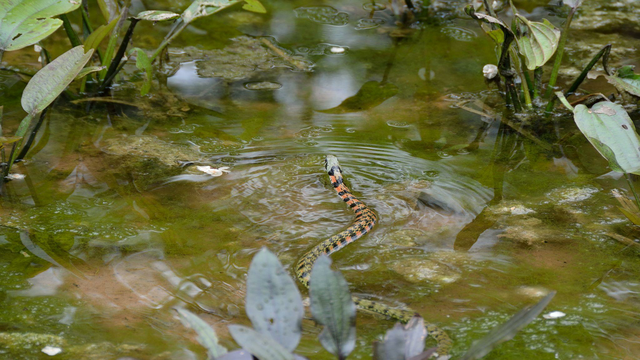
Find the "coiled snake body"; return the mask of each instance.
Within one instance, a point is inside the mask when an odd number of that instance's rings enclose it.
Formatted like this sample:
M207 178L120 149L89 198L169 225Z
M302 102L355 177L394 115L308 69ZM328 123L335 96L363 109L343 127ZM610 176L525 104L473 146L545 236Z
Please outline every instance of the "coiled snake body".
M347 229L325 240L306 253L299 261L297 267L297 277L304 286L308 287L312 268L318 257L322 254L330 255L358 239L370 231L378 221L377 215L362 202L353 195L343 182L342 172L336 157L329 154L325 160L325 168L330 178L331 184L342 199L356 214L354 221ZM361 309L381 314L398 320L404 323L408 322L416 313L409 309L395 309L387 305L360 298L353 296L354 303ZM433 324L427 324L426 329L428 334L436 340L439 355L446 355L452 347L452 341L446 333Z

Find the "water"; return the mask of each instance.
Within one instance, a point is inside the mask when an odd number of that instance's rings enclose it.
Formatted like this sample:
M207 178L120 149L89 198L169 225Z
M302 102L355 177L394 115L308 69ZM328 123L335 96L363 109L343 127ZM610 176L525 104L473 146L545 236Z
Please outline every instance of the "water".
M637 250L625 247L606 234L618 233L634 239L635 234L609 190L626 188L624 181L599 176L608 172L605 162L575 128L570 117L562 116L514 130L502 123L501 99L482 81L481 66L496 61L492 46L473 21L454 17L458 3L449 0L435 16L397 34L390 8L356 1L311 4L301 1L273 4L266 16L230 11L211 21L197 21L175 44L175 55L166 82L155 82L150 95L140 98L135 80L120 83L113 91L114 102L72 104L62 99L52 109L26 162L14 168L27 178L10 182L4 187L0 217L0 359L39 359L46 343L62 347L61 359L90 358L186 359L205 358L192 333L180 324L172 307L186 303L216 329L226 347L235 348L225 326L230 323L248 324L244 311L245 276L252 256L263 246L270 248L290 270L305 251L348 225L353 217L334 193L321 167L325 153L339 158L351 189L380 215L380 223L372 233L332 257L355 293L394 305L411 307L450 333L458 355L495 326L554 289L559 293L544 313L561 310L566 316L556 319L538 319L489 356L494 359L637 359L640 348L639 258ZM273 59L269 66L221 67L217 62L237 59L218 50L245 40L233 40L243 33L265 38L291 60ZM8 72L0 72L5 134L13 132L23 115L18 102L24 85ZM358 343L352 359L369 359L372 344L393 322L358 314ZM338 107L369 81L395 85L395 95L368 93L348 111L318 112ZM320 329L307 320L298 353L314 359L331 359L316 339ZM137 46L153 48L149 35L166 29L161 25L140 24ZM496 115L488 117L459 108L464 100L478 100ZM213 178L188 165L228 167L230 172ZM35 63L35 52L5 53L5 61L21 58L25 64ZM62 34L48 41L53 52L64 51L57 42ZM187 46L200 46L198 57L188 59ZM578 37L598 36L597 32L582 29ZM569 63L584 56L569 51ZM214 73L221 68L231 70L228 77ZM258 91L246 84L269 84ZM630 35L619 35L619 41L634 41ZM132 63L125 73L136 73Z

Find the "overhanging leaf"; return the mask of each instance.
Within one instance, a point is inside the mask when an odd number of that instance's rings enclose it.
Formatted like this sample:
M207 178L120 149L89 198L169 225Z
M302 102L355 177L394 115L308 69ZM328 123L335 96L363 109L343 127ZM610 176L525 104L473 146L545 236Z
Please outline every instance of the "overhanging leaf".
M93 50L84 53L83 46L77 46L61 55L36 73L30 80L23 92L21 103L24 110L28 113L34 115L42 111L71 83L91 57ZM25 135L17 133L16 137Z
M595 104L590 109L583 105L577 105L574 109L574 120L580 130L605 159L607 159L612 170L628 173L640 174L640 138L637 133L634 125L629 116L622 106L608 101L604 101Z
M208 16L240 2L242 0L196 0L181 14L182 20L187 24L196 19L201 17Z
M532 70L545 64L553 55L557 49L561 34L559 30L546 20L542 22L532 22L518 14L517 17L521 22L527 26L529 31L523 36L516 39L519 51L524 57L528 69Z
M112 31L118 21L120 17L118 16L106 25L102 25L93 31L87 38L84 44L85 51L89 51L91 49L97 49L97 48L105 37Z
M41 40L47 37L55 31L62 25L63 21L52 17L72 11L78 8L81 4L81 0L2 0L0 3L0 51L10 51L17 50L36 43Z
M325 327L319 337L321 344L330 352L339 358L345 358L355 348L355 323L356 307L349 292L348 284L339 272L330 270L331 260L323 254L317 260L312 270L310 282L311 311L315 320Z
M173 20L181 16L179 14L168 11L154 10L148 10L150 11L145 11L138 13L135 17L136 19L157 22L164 21Z
M185 309L175 308L181 317L198 335L197 339L200 344L207 349L208 354L211 359L214 359L227 353L227 349L219 345L215 331L205 322L196 315Z
M262 334L248 327L240 325L229 325L228 328L235 341L246 350L261 360L294 360L294 356L290 352L268 335Z
M391 83L381 83L377 81L368 81L361 87L355 95L347 98L339 105L333 108L317 111L330 114L340 114L363 111L377 106L386 100L396 95L399 91L397 86Z
M532 307L523 309L515 315L507 322L495 328L487 335L478 341L474 342L470 349L464 355L460 360L473 360L482 358L492 350L496 346L501 343L512 339L515 335L518 332L536 318L550 302L555 295L555 291L547 295L542 300Z
M301 333L301 325L304 311L301 296L295 283L284 269L274 254L263 248L253 259L249 270L247 279L246 312L253 325L254 329L263 334L268 334L289 351L294 351L300 341Z
M266 13L266 9L265 8L261 3L260 1L256 0L245 0L245 3L242 8L245 10L254 12L259 13Z

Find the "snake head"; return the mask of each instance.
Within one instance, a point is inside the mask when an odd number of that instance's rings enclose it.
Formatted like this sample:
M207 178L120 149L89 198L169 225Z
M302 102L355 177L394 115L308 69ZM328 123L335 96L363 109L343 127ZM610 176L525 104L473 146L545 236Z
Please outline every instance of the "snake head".
M325 168L327 172L329 172L335 167L337 167L339 170L339 163L337 157L336 157L332 155L327 155L325 159Z

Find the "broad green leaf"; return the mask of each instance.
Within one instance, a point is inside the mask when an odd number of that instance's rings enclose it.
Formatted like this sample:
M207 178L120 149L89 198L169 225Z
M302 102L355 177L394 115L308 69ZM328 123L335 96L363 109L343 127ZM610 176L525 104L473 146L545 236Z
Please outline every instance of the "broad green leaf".
M260 333L255 330L245 326L239 325L229 325L228 328L235 341L243 348L261 360L294 360L294 356L290 352L268 335Z
M552 292L531 308L526 308L520 311L505 323L495 328L487 335L483 338L473 343L471 347L463 356L460 360L472 360L479 359L485 356L494 348L501 343L512 339L515 335L518 332L536 318L550 302L555 295L555 291Z
M620 68L617 72L616 76L612 76L604 75L608 82L615 86L618 90L622 91L627 92L635 96L640 96L640 75L635 74L633 70L633 66L625 66Z
M28 113L34 115L45 109L76 77L91 57L93 50L84 53L83 46L77 46L61 55L36 73L30 80L23 92L21 102L23 109ZM23 136L24 134L16 134L16 136Z
M260 1L256 0L243 0L245 1L245 3L242 8L245 10L254 12L259 13L267 13L266 8L262 5Z
M20 49L34 44L47 37L59 28L63 24L62 20L53 18L52 17L72 11L78 8L81 4L81 0L2 0L0 3L0 51L11 51Z
M106 25L102 25L93 31L87 38L84 44L85 51L89 51L91 49L97 49L100 44L105 37L110 34L113 29L117 23L120 17L118 16Z
M340 114L363 111L377 106L388 99L396 95L399 90L397 86L391 83L381 83L377 81L368 81L362 86L356 94L346 99L339 105L333 108L317 111L330 114Z
M145 71L145 80L141 89L141 94L142 96L146 95L151 88L152 80L152 65L150 60L145 52L141 49L137 49L136 66L139 69Z
M120 15L120 11L116 0L97 0L99 7L104 19L108 23Z
M401 323L396 323L394 327L386 333L383 341L376 344L374 348L375 356L375 360L406 360L405 353L406 336L404 328Z
M486 32L486 34L496 42L496 44L501 45L504 41L504 33L503 31L499 29L494 29L496 30L491 30Z
M211 359L214 359L227 353L227 349L219 345L215 331L205 322L196 315L185 309L175 308L181 317L198 335L197 339L200 344L207 349L208 354Z
M98 72L104 69L104 66L89 66L91 67L86 67L81 70L75 78L74 80L80 80L84 77L91 73Z
M607 159L612 170L627 173L640 174L640 138L637 133L634 125L629 116L622 106L608 101L597 102L591 109L581 104L574 107L574 120L580 130L605 159Z
M240 2L242 0L196 0L181 14L182 20L187 24L196 19L201 17L208 16Z
M331 261L328 256L322 255L316 261L312 270L310 281L311 312L315 320L325 327L318 338L324 348L339 358L345 358L355 348L355 336L356 332L355 325L356 307L349 292L348 284L339 272L330 270Z
M145 11L138 13L135 17L136 19L148 21L158 22L172 20L179 18L181 14L174 13L169 11L153 10Z
M542 22L531 22L520 15L516 17L529 28L527 34L517 39L519 52L523 55L528 69L532 70L545 64L553 55L557 49L561 34L559 30L546 20Z
M295 350L301 338L301 325L304 311L301 296L295 283L284 269L274 254L263 248L253 259L248 273L246 299L246 312L252 323L255 330L265 335L269 335L289 351Z

